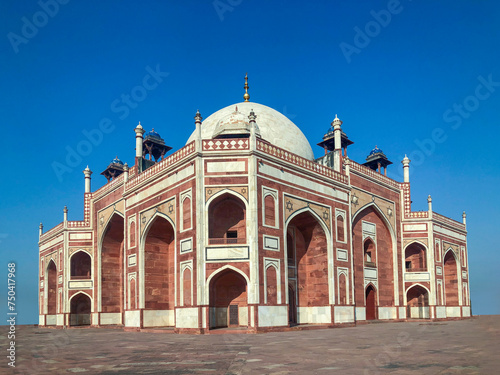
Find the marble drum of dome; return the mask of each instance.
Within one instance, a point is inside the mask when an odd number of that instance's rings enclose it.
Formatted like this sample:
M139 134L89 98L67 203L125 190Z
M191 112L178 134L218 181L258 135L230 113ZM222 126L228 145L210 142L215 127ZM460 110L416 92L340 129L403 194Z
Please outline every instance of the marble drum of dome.
M272 108L253 102L242 102L225 107L212 114L202 122L202 139L209 139L213 138L217 131L217 125L221 122L225 121L233 116L237 106L237 111L244 115L244 117L248 122L248 116L252 109L257 117L256 122L260 131L261 138L276 146L310 160L314 159L313 151L307 139L299 128L285 116ZM188 143L194 140L194 131L187 142Z

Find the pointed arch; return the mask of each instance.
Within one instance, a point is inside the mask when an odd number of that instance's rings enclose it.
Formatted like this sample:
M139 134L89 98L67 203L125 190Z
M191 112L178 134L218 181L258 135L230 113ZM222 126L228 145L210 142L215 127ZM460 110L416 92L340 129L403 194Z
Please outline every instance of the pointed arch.
M413 318L424 319L430 317L429 310L429 298L430 294L429 289L422 285L418 283L412 285L406 289L405 297L407 301L407 318Z
M209 288L209 328L220 327L227 327L248 326L248 279L244 273L232 267L222 267L210 275L210 279L207 281Z
M55 315L57 312L57 272L58 274L56 262L51 258L48 263L46 269L46 275L47 281L46 285L47 295L47 315Z
M401 273L404 269L404 260L398 262L398 245L395 229L388 218L376 203L370 202L358 209L352 217L351 222L352 235L354 236L355 226L354 224L363 216L367 209L372 209L375 214L379 217L382 223L383 223L389 234L391 241L392 253L392 266L393 270L392 277L393 284L391 286L393 289L393 300L395 306L399 306L400 297L399 273L398 268L400 267ZM355 292L356 278L363 276L358 274L357 274L354 269L352 277L354 280L353 284L354 302L360 303L362 296ZM381 249L380 247L377 248L379 267L381 267L380 263L381 259ZM354 260L355 258L355 254L351 254ZM377 298L379 296L377 288ZM353 247L354 245L354 237L353 239ZM387 291L383 294L386 295ZM383 285L379 285L381 288Z
M427 271L428 257L428 249L426 245L422 242L417 240L413 240L404 247L405 263L405 270L408 272L422 272Z
M160 212L156 212L148 221L141 236L139 256L139 307L148 310L173 310L175 303L176 276L177 271L175 259L176 259L176 231L174 222L170 217Z
M366 320L373 320L377 319L377 310L378 302L377 304L378 296L377 289L373 283L369 282L365 287L365 302Z
M248 236L248 229L246 224L247 220L248 204L247 200L238 193L228 189L224 189L212 196L205 204L206 210L206 222L208 223L207 242L210 245L246 244Z
M125 219L123 214L115 209L106 222L98 243L98 278L99 282L98 293L98 311L106 313L117 313L123 311L123 259Z
M458 258L453 249L449 248L446 252L443 257L443 273L445 296L445 306L458 306L460 301L459 294L460 287L459 283L460 271L459 269L460 265Z
M69 261L70 265L70 278L75 280L78 279L91 279L93 274L93 262L92 255L88 251L83 249L79 249L70 255Z
M70 326L91 325L91 314L93 307L93 300L90 295L82 291L79 291L71 297L69 301L70 309Z
M333 266L332 234L329 229L319 215L308 207L303 207L290 215L285 222L284 232L285 246L292 257L286 256L286 268L288 272L287 284L292 286L293 292L289 290L286 301L289 309L289 318L291 323L317 323L320 318L299 312L334 303L336 281L334 277ZM294 235L288 235L291 228ZM290 260L295 264L289 264Z

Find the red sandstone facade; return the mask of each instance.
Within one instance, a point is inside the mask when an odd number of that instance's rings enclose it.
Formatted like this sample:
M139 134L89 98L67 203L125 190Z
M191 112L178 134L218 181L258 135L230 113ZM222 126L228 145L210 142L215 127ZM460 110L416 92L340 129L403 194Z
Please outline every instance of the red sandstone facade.
M84 195L84 220L63 222L40 236L40 273L39 284L40 326L66 327L78 325L119 326L131 329L172 327L178 332L207 333L217 327L246 327L249 332L267 331L301 324L342 325L371 320L442 319L470 317L470 306L465 219L460 223L433 212L430 198L428 211L411 212L410 183L392 180L381 173L348 159L337 144L332 152L315 161L275 144L264 136L267 124L259 119L259 110L248 120L241 116L253 103L239 103L229 122L222 117L214 119L221 128L214 138L202 137L204 124L197 116L194 138L181 149L146 168L140 151L132 167L115 176L102 188ZM264 116L282 116L270 108L259 106ZM325 160L337 156L332 165Z

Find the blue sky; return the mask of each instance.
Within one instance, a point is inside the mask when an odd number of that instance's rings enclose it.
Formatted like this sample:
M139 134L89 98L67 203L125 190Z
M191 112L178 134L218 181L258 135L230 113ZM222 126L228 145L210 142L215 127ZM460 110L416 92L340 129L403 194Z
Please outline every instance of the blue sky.
M459 221L467 211L471 295L474 314L500 314L500 297L494 278L499 268L498 223L500 171L498 151L500 92L500 39L498 23L500 3L496 1L375 1L333 2L223 0L211 1L95 1L59 0L25 1L5 0L0 3L0 37L1 127L0 148L4 154L0 187L0 280L6 280L7 262L16 261L19 323L37 323L38 225L42 220L46 231L62 221L64 205L68 205L70 221L83 219L83 170L88 164L93 171L92 190L106 183L101 173L115 156L133 164L135 142L133 129L139 121L148 130L154 127L174 150L182 147L194 128L193 116L198 108L204 118L224 106L242 101L245 71L249 74L251 100L283 112L303 130L318 157L323 151L316 145L337 113L343 121L343 129L355 143L348 150L349 157L361 163L377 144L395 164L388 169L391 177L402 181L401 162L406 152L413 161L411 169L413 210L425 210L427 194L432 194L434 210ZM94 139L94 144L84 142L105 123L107 132ZM6 301L6 287L0 291L0 301ZM145 78L152 70L156 79Z

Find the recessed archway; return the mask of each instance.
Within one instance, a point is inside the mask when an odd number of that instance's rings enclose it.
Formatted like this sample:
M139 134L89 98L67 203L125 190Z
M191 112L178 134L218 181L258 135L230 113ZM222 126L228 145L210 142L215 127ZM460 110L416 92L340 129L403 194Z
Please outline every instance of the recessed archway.
M47 315L55 315L57 312L57 270L55 262L51 259L47 268Z
M174 306L175 290L174 286L175 282L174 266L175 252L175 232L173 227L169 220L162 216L157 215L150 223L148 227L144 243L144 287L145 310L173 310Z
M377 319L377 302L376 291L373 285L369 284L366 289L365 292L366 315L366 320L373 320Z
M227 267L214 276L210 281L209 290L210 290L209 303L209 324L210 328L228 327L248 327L247 280L239 273Z
M289 306L289 320L293 323L311 323L315 323L314 314L307 314L305 310L312 307L329 305L328 265L327 246L327 237L325 231L319 219L308 209L293 216L287 225L286 231L287 235L288 283L291 287L288 300ZM293 291L293 298L289 298ZM304 313L301 317L301 309Z
M209 205L208 209L209 245L242 244L246 244L246 209L244 204L239 198L232 194L228 193L224 193L212 200Z
M78 293L71 298L70 305L70 326L82 326L91 324L91 300L89 296L83 293Z
M415 318L422 319L430 317L429 312L429 294L427 290L420 285L415 285L408 289L407 294L407 318Z
M444 272L445 294L445 302L446 306L459 306L458 288L458 284L457 261L454 252L450 249L446 254L443 261L444 265Z
M78 251L71 256L70 263L71 279L91 279L92 260L89 254L84 251Z
M122 280L124 235L124 218L115 212L108 222L105 230L103 236L101 247L101 312L106 313L117 313L122 311L123 279Z
M427 271L427 254L425 246L417 242L413 242L406 247L405 252L405 268L407 272L422 272Z

